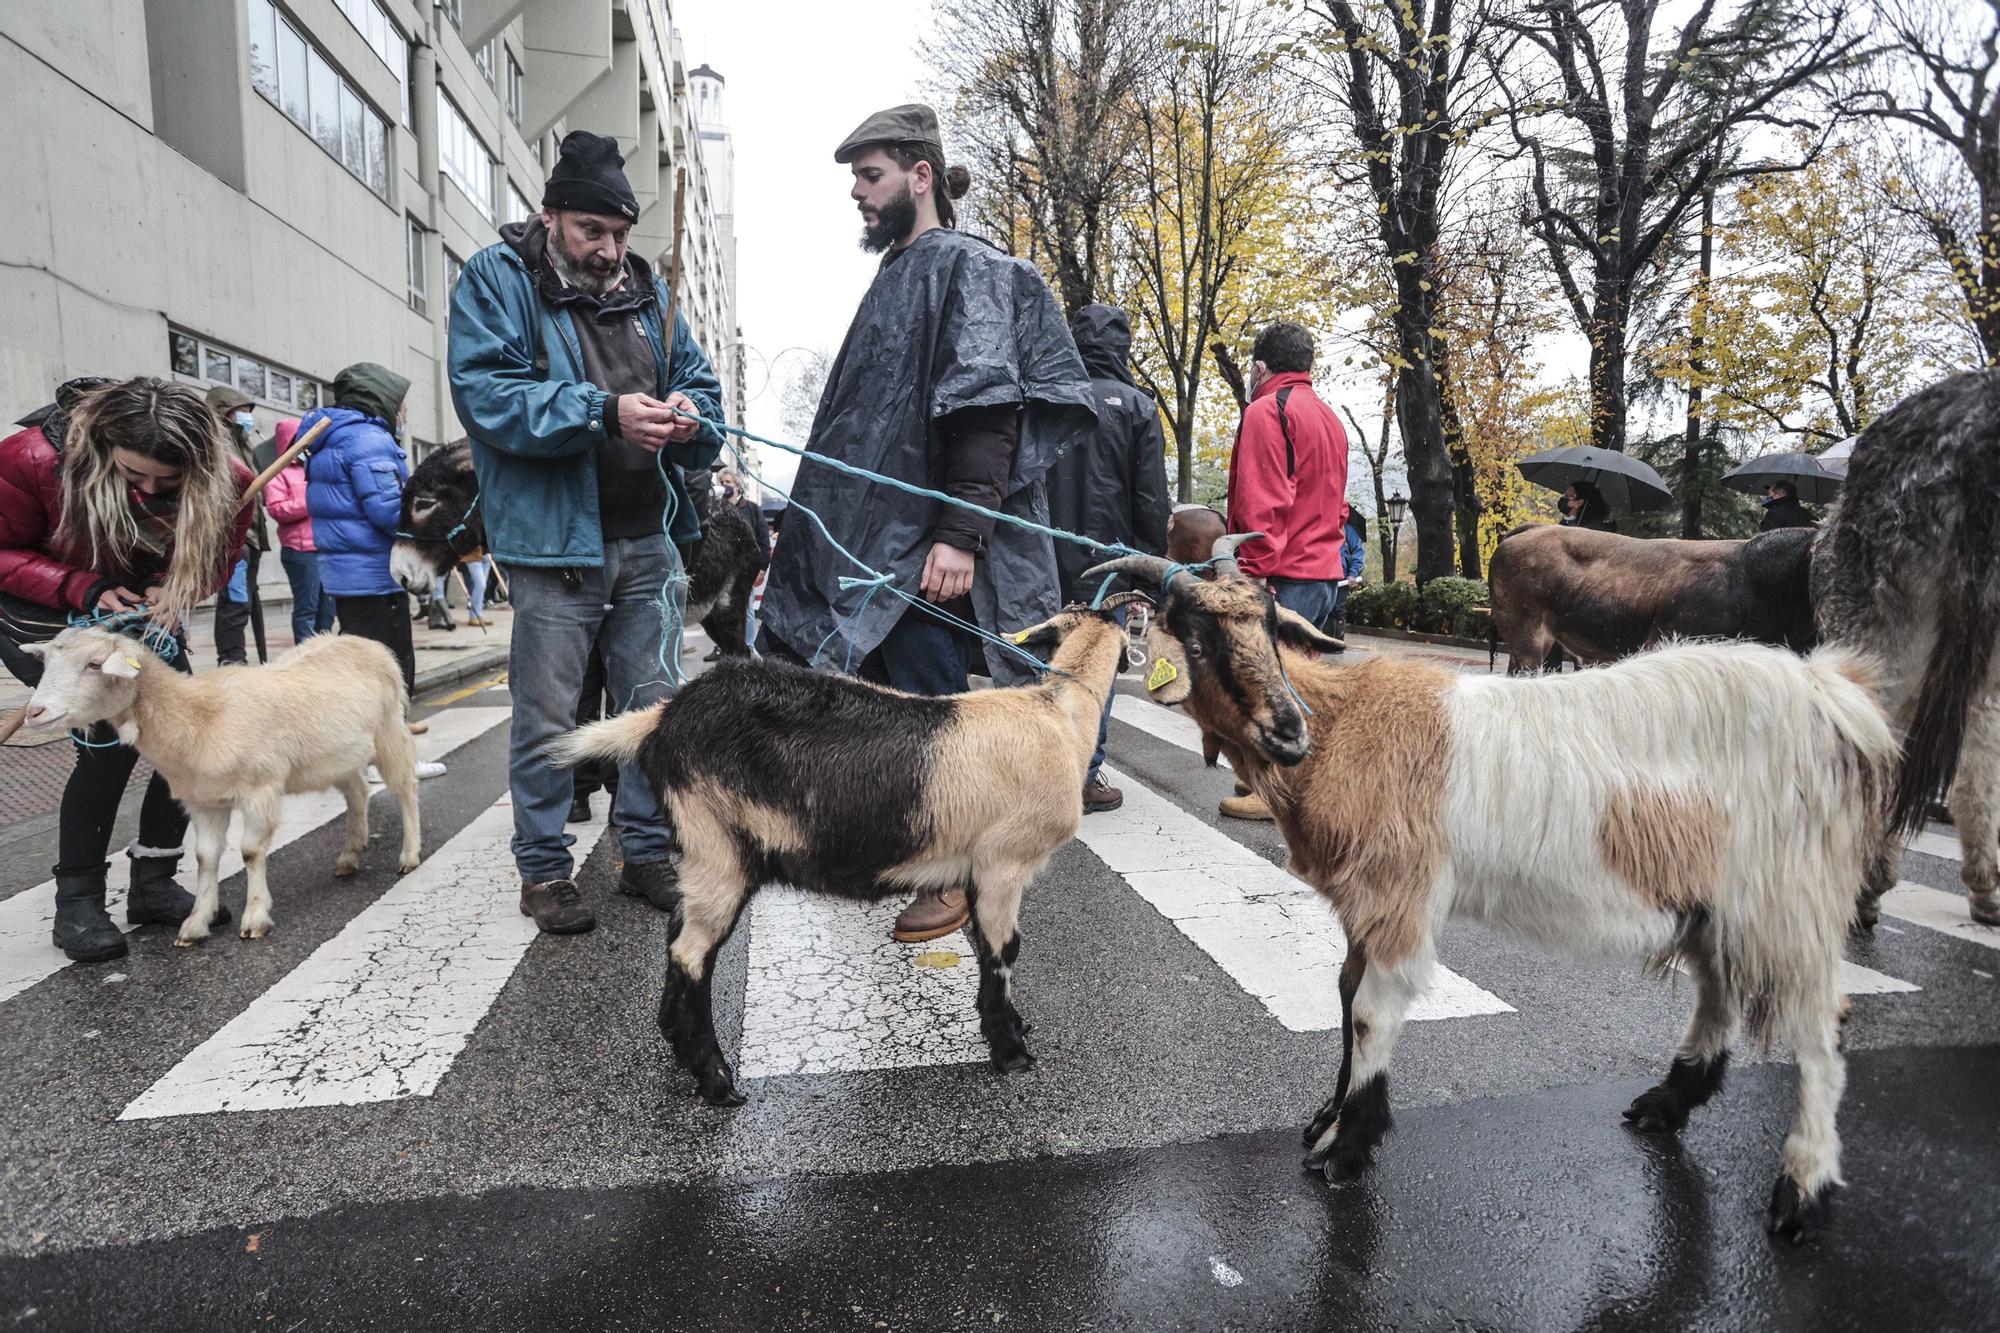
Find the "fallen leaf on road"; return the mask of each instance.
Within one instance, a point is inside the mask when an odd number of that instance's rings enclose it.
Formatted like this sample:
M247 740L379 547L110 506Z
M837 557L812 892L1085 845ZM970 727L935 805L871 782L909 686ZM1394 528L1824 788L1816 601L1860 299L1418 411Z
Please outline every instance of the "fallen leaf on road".
M916 966L939 969L954 967L961 961L959 954L951 950L936 950L918 954L914 960Z

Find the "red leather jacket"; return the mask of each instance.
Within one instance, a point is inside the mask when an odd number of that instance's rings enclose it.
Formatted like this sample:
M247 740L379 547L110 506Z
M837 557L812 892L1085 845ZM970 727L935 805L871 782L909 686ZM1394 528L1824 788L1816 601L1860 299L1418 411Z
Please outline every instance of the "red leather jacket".
M58 546L55 536L61 517L57 467L60 456L38 427L29 427L0 440L0 592L54 609L88 611L105 590L122 585L141 592L136 569L117 564L95 569L88 567L88 551ZM251 515L248 509L236 516L226 563L214 573L211 591L224 585L247 540ZM247 467L232 459L239 492L255 478Z

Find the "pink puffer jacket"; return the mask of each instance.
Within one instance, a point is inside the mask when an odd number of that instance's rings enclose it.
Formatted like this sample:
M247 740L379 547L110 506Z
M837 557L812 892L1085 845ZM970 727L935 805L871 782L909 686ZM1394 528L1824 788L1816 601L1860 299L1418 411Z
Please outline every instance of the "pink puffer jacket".
M266 509L278 525L280 543L285 549L308 552L315 551L310 514L307 505L307 481L304 461L302 456L282 470L268 485L264 493ZM298 419L285 419L276 424L274 435L279 454L289 448L299 424Z

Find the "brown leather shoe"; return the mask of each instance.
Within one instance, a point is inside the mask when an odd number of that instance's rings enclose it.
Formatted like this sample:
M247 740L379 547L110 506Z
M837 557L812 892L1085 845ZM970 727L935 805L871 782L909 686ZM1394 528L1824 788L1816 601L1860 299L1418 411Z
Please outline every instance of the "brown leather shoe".
M892 938L898 942L917 943L937 939L963 927L970 918L964 889L955 888L943 891L926 891L919 893L899 915L892 930Z
M1087 814L1114 811L1122 806L1123 798L1122 791L1109 785L1099 774L1085 786L1082 796L1083 811Z
M564 879L531 883L523 880L520 903L521 913L532 917L543 933L562 935L584 933L594 928L596 918L584 901L573 879Z
M1219 811L1224 816L1243 820L1272 821L1274 817L1268 806L1260 796L1252 795L1227 797L1220 802Z

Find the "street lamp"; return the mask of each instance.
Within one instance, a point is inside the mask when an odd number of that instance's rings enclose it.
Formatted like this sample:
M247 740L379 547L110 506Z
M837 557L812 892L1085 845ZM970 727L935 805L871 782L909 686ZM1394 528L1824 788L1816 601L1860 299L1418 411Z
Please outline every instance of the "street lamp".
M1405 517L1409 501L1399 490L1384 502L1389 525L1387 563L1387 582L1394 582L1397 576L1398 543L1401 525Z

